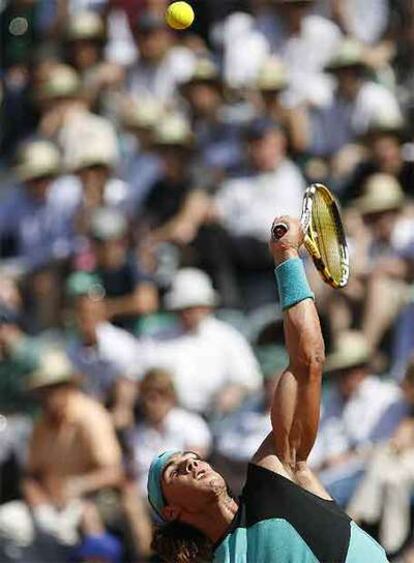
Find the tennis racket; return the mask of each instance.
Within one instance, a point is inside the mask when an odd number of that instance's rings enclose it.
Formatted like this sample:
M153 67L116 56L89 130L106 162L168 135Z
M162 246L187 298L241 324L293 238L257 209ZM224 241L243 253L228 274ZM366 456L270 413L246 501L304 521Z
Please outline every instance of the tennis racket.
M303 202L301 221L302 228L305 235L304 244L323 280L333 288L342 288L347 285L350 272L348 248L344 229L338 204L328 188L321 184L313 184L306 189ZM272 226L272 238L277 241L284 236L288 230L288 226L282 222Z

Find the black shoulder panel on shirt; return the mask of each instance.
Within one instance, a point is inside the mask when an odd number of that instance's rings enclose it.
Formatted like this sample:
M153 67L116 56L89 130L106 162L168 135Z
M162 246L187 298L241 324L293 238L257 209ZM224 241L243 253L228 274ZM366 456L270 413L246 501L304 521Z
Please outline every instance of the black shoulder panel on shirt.
M284 519L291 524L307 544L321 563L344 563L350 542L350 519L335 502L323 499L311 493L284 477L259 466L250 464L248 469L247 480L243 491L241 500L245 508L245 526L249 527L261 521L275 518Z

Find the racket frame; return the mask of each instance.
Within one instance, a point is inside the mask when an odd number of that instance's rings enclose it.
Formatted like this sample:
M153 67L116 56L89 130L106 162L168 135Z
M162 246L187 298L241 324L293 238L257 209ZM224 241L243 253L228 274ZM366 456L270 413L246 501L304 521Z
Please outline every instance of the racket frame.
M345 287L348 282L350 273L349 258L349 253L340 213L337 202L327 187L322 184L314 183L307 188L304 195L301 218L300 221L305 236L304 240L304 244L322 278L327 284L336 289ZM313 229L312 220L312 213L314 200L315 196L318 191L323 191L324 195L327 200L336 219L337 227L339 230L340 241L339 242L341 267L343 271L340 281L335 280L323 260L316 241L317 235Z

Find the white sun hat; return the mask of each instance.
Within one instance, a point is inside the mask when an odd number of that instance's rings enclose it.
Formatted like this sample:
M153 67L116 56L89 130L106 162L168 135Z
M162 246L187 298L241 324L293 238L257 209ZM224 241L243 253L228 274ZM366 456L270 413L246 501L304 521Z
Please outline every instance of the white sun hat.
M210 277L204 272L198 269L192 268L184 268L177 273L174 279L170 290L165 297L165 305L168 310L179 310L199 306L215 307L218 302L218 296L212 285Z

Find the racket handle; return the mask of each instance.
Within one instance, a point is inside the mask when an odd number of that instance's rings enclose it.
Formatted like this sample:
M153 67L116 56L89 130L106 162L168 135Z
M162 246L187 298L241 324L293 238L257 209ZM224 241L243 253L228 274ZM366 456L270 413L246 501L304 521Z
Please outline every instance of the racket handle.
M276 240L280 240L288 231L288 227L289 226L284 223L279 223L277 224L273 225L271 235L272 233L272 239L276 241Z

